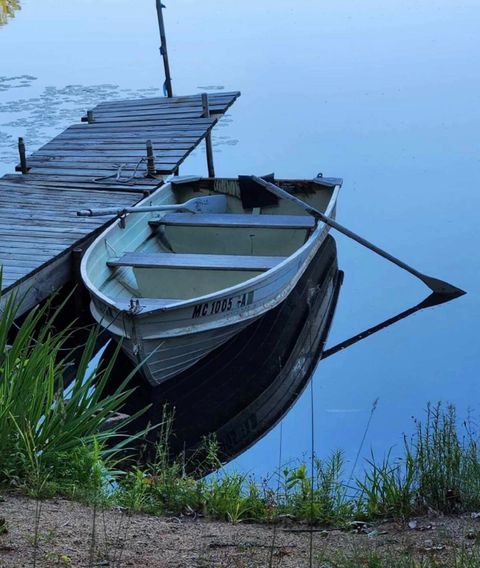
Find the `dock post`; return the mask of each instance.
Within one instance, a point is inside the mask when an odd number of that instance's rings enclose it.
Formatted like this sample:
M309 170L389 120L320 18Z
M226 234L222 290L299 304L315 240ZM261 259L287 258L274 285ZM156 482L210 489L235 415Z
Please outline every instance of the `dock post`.
M94 121L94 117L93 112L92 110L88 110L87 113L87 120L88 124L92 124Z
M169 64L165 29L162 9L166 7L162 4L161 0L156 0L156 5L160 35L161 44L160 47L160 52L162 56L164 65L165 75L165 80L164 87L167 95L170 99L173 96L170 71Z
M147 176L150 177L155 177L156 173L154 153L153 152L153 148L151 140L147 140L146 143L147 165Z
M28 169L26 157L26 152L25 145L23 137L19 137L18 140L18 148L20 159L20 170L22 174L26 174L28 173Z
M206 149L207 164L209 177L215 177L215 173L213 161L213 155L211 134L211 130L209 129L205 137ZM208 98L208 93L202 93L201 98L202 96L203 118L210 118L210 114Z

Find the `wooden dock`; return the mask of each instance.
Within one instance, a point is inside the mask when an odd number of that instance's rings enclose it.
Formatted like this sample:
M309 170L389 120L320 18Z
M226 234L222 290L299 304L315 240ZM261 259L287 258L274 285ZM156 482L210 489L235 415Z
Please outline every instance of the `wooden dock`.
M26 294L21 311L25 312L72 279L82 251L94 237L110 223L112 219L79 217L75 214L79 209L103 207L125 207L133 205L160 186L166 176L177 173L179 166L203 139L209 141L211 129L239 96L239 92L209 94L207 99L201 95L166 98L149 98L101 103L84 117L81 123L71 126L27 158L28 173L6 175L0 179L0 263L3 267L2 303L13 293ZM147 144L153 149L153 160L147 160ZM147 164L151 173L147 177Z

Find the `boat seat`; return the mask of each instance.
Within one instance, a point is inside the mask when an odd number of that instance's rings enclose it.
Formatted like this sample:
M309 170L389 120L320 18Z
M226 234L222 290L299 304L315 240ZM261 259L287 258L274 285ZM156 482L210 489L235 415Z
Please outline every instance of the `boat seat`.
M244 270L264 272L272 268L282 262L287 257L273 256L255 256L233 255L198 254L156 253L127 252L116 260L107 261L107 266L115 268L119 267L148 268L199 269L218 270Z
M157 219L153 219L149 221L150 226L155 227L162 225L175 226L192 226L225 227L260 228L297 229L313 229L315 226L315 218L309 215L293 215L231 214L232 213L221 214L171 213Z

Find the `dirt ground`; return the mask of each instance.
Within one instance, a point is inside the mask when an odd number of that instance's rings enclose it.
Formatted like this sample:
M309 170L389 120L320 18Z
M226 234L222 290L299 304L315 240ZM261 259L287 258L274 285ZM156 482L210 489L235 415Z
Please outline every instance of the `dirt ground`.
M16 495L0 497L0 568L37 567L59 566L86 567L90 566L168 568L230 567L234 568L275 566L284 568L309 566L310 536L308 527L296 524L278 526L275 532L272 526L245 523L234 525L190 517L174 518L161 518L144 515L130 516L118 509L97 513L95 523L92 509L79 504L60 499L42 501L38 534L38 544L35 548L36 502ZM480 547L480 520L469 515L460 517L433 516L429 518L412 519L407 523L386 522L376 525L354 524L349 531L315 529L313 533L313 565L319 567L331 566L325 559L372 549L389 556L402 555L408 552L418 558L429 556L441 559L447 557L456 548Z

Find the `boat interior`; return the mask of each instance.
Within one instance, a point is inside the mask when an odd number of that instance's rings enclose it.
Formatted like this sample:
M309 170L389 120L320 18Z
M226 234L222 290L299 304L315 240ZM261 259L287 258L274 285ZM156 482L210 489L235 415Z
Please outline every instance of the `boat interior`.
M301 207L288 201L279 199L248 179L197 179L190 181L171 182L158 190L144 202L143 206L177 206L169 210L128 214L125 219L113 226L98 243L87 267L91 281L103 294L120 303L129 301L132 297L152 300L166 304L195 298L240 284L274 267L300 248L307 240L316 226L316 220ZM323 212L327 210L335 188L315 181L275 180L277 184ZM196 213L178 206L194 199ZM214 200L211 196L224 196Z

